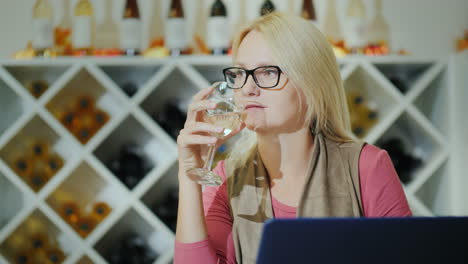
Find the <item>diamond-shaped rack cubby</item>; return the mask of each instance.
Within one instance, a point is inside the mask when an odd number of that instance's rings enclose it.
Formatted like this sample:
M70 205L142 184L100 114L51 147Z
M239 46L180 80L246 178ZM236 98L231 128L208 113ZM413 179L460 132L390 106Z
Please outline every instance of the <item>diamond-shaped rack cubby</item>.
M154 135L146 128L133 116L129 115L101 144L94 152L95 155L127 188L132 189L149 174L153 175L152 171L156 171L156 175L161 174L168 163L172 163L176 159L176 154L171 144L165 143L164 140Z
M91 235L95 228L99 228L111 214L125 204L125 194L123 189L114 182L111 182L101 176L86 162L82 162L49 196L46 201L63 220L82 238L86 238Z
M78 147L69 140L60 136L52 129L39 116L35 116L23 127L16 134L0 151L0 157L20 179L22 179L30 188L36 192L40 191L47 183L51 179L60 172L62 168L68 164L72 160L76 158L76 153L79 153Z
M191 102L193 95L199 91L197 87L186 74L177 67L175 67L162 82L158 84L140 105L143 110L150 116L175 140L177 137L185 122L188 105Z
M32 96L36 98L39 98L67 71L68 65L33 65L35 66L27 65L25 66L19 65L5 67L8 72L26 89L27 89Z
M87 67L84 67L47 103L46 107L64 127L76 137L79 142L85 144L90 140L113 118L123 113L124 109L122 106L123 102L113 93L106 89L93 75Z
M22 209L24 205L23 195L19 189L0 171L0 200L2 201L0 204L0 232L4 226L8 224Z
M113 63L109 65L105 65L99 66L104 72L127 96L131 97L141 90L142 87L161 69L162 65L156 64L135 64L137 65L126 64L120 65Z
M427 63L422 62L420 63L375 63L374 65L393 85L396 88L403 94L405 94L415 85L431 66L433 64L426 62Z
M449 215L451 211L451 199L449 173L448 166L448 162L445 162L432 174L416 192L416 197L435 215Z
M69 256L73 254L78 245L77 241L63 232L54 224L39 210L36 210L23 222L4 240L0 246L0 254L4 257L11 263L62 263Z
M166 263L167 256L171 247L172 235L155 227L135 209L131 207L116 224L96 243L94 247L99 254L109 263Z
M360 138L366 137L372 143L386 129L396 116L401 107L399 107L399 98L389 90L384 81L380 80L378 75L373 74L373 68L366 64L356 66L349 76L344 81L345 89L349 108L351 116L351 122L353 133Z
M441 142L425 129L425 126L422 125L422 121L408 112L404 112L398 119L379 139L376 145L386 150L390 156L401 181L405 184L408 190L413 193L416 188L430 176L438 164L440 164L446 157L446 152L444 147Z
M178 163L174 163L168 171L150 188L147 191L142 197L141 199L146 206L173 232L175 233L176 228L178 204L178 183L177 179L178 167Z
M31 107L26 100L23 99L7 85L7 83L0 79L0 111L2 112L0 120L0 139L6 130L12 127L15 123L23 114L31 109Z
M449 132L449 117L447 113L449 112L448 90L448 75L446 70L443 70L437 74L437 75L429 84L416 98L413 103L425 116L441 133L446 134Z

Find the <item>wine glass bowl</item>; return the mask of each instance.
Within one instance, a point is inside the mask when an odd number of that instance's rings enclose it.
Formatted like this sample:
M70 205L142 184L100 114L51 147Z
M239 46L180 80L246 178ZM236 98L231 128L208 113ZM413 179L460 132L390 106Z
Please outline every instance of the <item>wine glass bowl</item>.
M213 84L214 88L213 92L205 99L215 103L216 103L216 107L213 109L206 110L203 117L203 122L209 123L224 128L223 132L217 133L211 133L209 134L220 139L227 137L231 132L237 130L240 126L242 122L241 119L243 108L238 105L234 102L234 91L228 87L226 82L218 82ZM192 168L187 171L189 178L198 183L205 186L218 186L222 184L222 180L220 176L211 171L214 155L216 151L216 146L210 143L209 147L207 159L203 168Z

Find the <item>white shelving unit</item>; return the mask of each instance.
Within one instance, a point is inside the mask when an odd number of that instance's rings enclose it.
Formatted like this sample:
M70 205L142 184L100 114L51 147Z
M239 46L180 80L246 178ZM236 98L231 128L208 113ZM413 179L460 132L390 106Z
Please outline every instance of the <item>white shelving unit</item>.
M150 117L161 110L163 103L176 98L186 105L197 91L222 78L220 70L230 64L230 57L190 56L157 60L136 58L28 60L24 61L0 60L0 263L10 263L2 250L2 243L22 226L23 222L32 214L44 220L54 233L67 256L64 263L107 263L104 256L126 230L132 230L146 239L151 249L159 255L155 263L170 263L173 256L174 234L151 209L154 203L162 199L164 191L177 186L177 150L175 141ZM456 144L463 135L453 133L454 128L461 130L461 115L457 114L464 105L460 97L468 98L465 91L459 91L462 84L468 81L457 65L463 64L453 59L450 64L446 60L408 57L347 57L339 60L346 90L360 90L379 106L379 122L366 134L365 141L376 145L382 139L401 136L410 152L423 158L423 164L412 174L412 181L404 186L414 214L425 216L467 214L466 202L453 205L453 201L467 201L468 197L460 188L459 181L467 182L462 173L463 163L458 156L467 156L468 144ZM38 137L47 141L64 158L64 166L37 194L10 168L11 156L19 144L27 137ZM92 94L96 99L97 106L109 113L110 119L87 144L81 144L52 114L70 99L83 93ZM84 240L58 214L52 196L64 190L85 205L88 201L103 200L113 208L111 214ZM150 159L151 167L143 180L130 190L106 167L106 163L118 150L121 145L128 140L137 142ZM24 86L29 80L46 79L51 85L41 97L35 99ZM407 92L400 92L390 80L393 74L407 79ZM137 93L129 98L121 89L130 80L138 85ZM468 61L465 53L464 60L465 70ZM452 81L463 76L465 81Z

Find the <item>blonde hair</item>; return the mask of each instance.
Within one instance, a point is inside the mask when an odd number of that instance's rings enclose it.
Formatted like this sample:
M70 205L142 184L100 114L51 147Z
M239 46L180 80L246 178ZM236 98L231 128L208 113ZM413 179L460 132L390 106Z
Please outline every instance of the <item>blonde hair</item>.
M338 64L332 49L326 38L312 23L300 17L277 12L274 12L256 19L245 26L237 33L233 43L233 61L237 56L238 50L242 41L248 33L255 30L262 33L267 42L275 60L296 89L300 90L304 94L307 110L306 108L305 122L309 123L314 134L321 133L326 137L337 142L347 142L354 141L355 137L351 133L348 107ZM226 164L229 176L236 168L241 167L256 148L257 141L255 132L244 129L228 155ZM303 107L301 101L299 106Z

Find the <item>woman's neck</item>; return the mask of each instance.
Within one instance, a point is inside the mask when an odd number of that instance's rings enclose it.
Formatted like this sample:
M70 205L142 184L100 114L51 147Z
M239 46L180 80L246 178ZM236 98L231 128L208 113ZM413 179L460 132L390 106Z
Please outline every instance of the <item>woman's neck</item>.
M304 179L309 165L310 155L312 154L313 144L313 137L309 127L305 127L293 132L277 134L257 134L258 144L258 149L264 165L269 175L272 186L279 183L293 184Z

